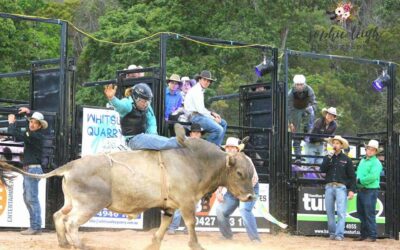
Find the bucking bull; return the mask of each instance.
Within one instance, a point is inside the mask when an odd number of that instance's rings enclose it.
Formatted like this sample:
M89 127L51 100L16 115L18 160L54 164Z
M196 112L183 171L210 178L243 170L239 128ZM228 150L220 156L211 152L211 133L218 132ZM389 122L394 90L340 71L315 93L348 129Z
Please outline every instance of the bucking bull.
M196 203L206 194L213 191L219 186L225 186L228 190L242 201L251 201L254 197L252 185L253 168L251 162L243 153L231 154L225 153L217 146L204 140L187 138L182 148L160 151L145 150L116 152L107 154L89 155L70 162L46 174L36 175L27 173L22 170L4 162L0 162L0 167L5 170L15 171L25 175L37 178L47 178L55 176L64 176L62 184L64 196L64 206L53 215L59 246L68 248L70 244L77 248L85 248L78 236L78 228L102 209L106 208L114 212L125 214L134 219L138 214L148 209L157 207L164 210L159 228L153 235L152 242L146 249L159 249L168 226L171 222L174 211L179 208L189 233L189 248L194 249L203 249L199 243L195 231L195 211Z

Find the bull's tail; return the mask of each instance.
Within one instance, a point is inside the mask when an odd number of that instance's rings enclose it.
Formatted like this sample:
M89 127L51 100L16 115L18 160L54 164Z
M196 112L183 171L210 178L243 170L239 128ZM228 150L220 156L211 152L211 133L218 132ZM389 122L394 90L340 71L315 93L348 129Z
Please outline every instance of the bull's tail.
M42 178L47 178L55 176L63 176L65 172L69 167L69 164L67 164L62 167L56 169L48 173L44 174L34 174L28 173L14 166L3 161L0 161L0 168L4 170L15 172L19 173L23 175L28 176L35 178L41 179Z

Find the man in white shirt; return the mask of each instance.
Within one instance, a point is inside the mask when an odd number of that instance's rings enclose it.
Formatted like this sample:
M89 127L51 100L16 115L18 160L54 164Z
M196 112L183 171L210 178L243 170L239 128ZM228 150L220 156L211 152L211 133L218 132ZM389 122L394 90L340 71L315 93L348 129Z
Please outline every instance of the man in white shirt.
M198 82L188 92L185 98L184 102L184 106L190 115L192 123L198 123L203 128L205 132L209 133L207 140L219 146L221 146L226 131L227 125L226 121L221 118L216 112L212 112L205 108L204 101L204 92L215 79L212 78L210 71L204 70L195 78Z

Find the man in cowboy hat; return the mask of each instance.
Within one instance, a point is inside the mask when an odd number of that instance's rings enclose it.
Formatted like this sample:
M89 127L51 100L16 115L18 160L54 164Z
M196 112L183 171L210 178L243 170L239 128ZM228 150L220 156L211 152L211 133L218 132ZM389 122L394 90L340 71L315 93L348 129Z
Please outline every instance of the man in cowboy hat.
M326 140L333 146L333 152L324 157L321 167L321 172L326 174L325 179L326 183L325 190L325 204L328 221L329 238L333 240L343 241L344 237L347 203L347 199L353 199L355 188L355 177L354 168L351 159L341 151L344 149L348 148L349 144L347 140L338 135L334 137ZM335 215L335 204L336 202L338 220L336 224Z
M191 119L192 122L200 124L204 131L210 133L207 140L219 146L220 146L223 140L226 131L227 125L226 121L221 118L219 114L212 112L205 108L204 101L204 92L215 79L213 79L210 71L204 70L194 78L199 82L195 85L189 90L185 98L184 105L185 109L190 113Z
M28 118L29 124L27 131L23 133L15 128L14 124L9 124L9 132L24 142L23 165L26 172L34 174L42 174L43 172L41 166L43 142L44 138L40 130L48 128L48 124L45 120L43 114L39 112L35 112ZM30 219L30 226L28 229L21 232L22 235L36 235L41 233L41 226L42 222L41 215L41 209L38 196L38 187L39 179L26 176L24 176L23 187L23 191L24 201L29 213ZM19 109L19 114L30 114L30 110L24 106Z
M187 93L195 83L196 83L194 79L190 81L190 77L185 76L181 78L180 96L181 94L182 98L182 102L181 106L174 111L174 112L169 115L168 120L174 121L185 122L189 122L189 114L185 108L184 107L184 100ZM194 83L191 82L194 81Z
M334 135L337 127L336 121L337 113L336 108L332 107L328 108L323 108L321 112L323 116L315 121L311 132L312 134L325 135ZM310 136L309 141L305 146L305 154L307 155L322 156L324 152L324 143L322 137L314 136ZM318 164L322 163L322 158L307 158L307 163L314 164Z
M231 193L227 190L225 194L222 194L222 187L217 188L217 199L220 203L218 207L216 212L219 229L225 239L232 239L233 235L229 221L229 216L234 212L237 207L239 207L240 213L243 220L246 231L250 240L256 242L260 242L260 240L257 228L256 220L252 212L253 209L256 202L256 200L251 201L247 202L242 202ZM228 137L226 143L223 147L226 152L235 154L239 152L243 149L244 145L239 143L239 139L232 137ZM254 171L254 175L252 179L254 189L254 193L258 196L259 192L258 176L255 168L253 164Z
M293 77L293 86L290 90L288 94L288 103L289 125L291 132L298 133L306 132L307 133L311 132L312 127L314 122L314 113L316 104L314 91L310 86L306 84L306 79L304 75L298 74ZM301 140L297 139L292 141L297 161L300 162L301 148ZM310 117L306 123L306 127L305 131L302 130L304 117Z
M168 86L166 87L165 98L165 108L164 117L167 122L169 120L169 116L182 106L183 100L182 95L181 95L179 90L181 83L180 76L176 74L172 74L167 80L167 82Z
M200 139L203 134L204 134L204 130L201 126L200 124L196 123L192 123L189 130L189 137L194 138Z
M372 242L376 241L377 235L377 230L375 212L377 198L380 187L380 176L382 169L382 164L376 156L380 151L378 140L370 140L366 146L366 154L359 163L356 174L358 194L357 195L357 213L361 223L360 237L354 239L357 241L368 241Z

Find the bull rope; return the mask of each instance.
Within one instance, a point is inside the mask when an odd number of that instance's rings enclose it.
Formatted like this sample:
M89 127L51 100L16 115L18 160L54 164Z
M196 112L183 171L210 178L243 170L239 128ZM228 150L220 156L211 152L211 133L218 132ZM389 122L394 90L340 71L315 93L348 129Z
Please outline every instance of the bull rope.
M161 170L160 174L161 186L161 196L164 210L166 208L168 197L167 178L166 172L166 169L162 158L161 151L158 151L158 155L159 165Z
M109 162L111 168L113 166L113 162L114 162L121 165L125 167L130 171L131 171L132 174L135 175L135 172L126 164L122 162L118 161L117 161L110 156L109 153L105 153L107 154L104 154Z

